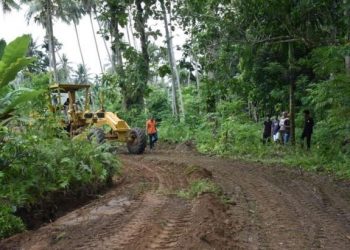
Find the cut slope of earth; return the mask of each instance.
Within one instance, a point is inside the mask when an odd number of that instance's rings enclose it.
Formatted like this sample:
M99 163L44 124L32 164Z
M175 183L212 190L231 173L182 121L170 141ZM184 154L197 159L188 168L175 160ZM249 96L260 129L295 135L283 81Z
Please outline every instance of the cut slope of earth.
M124 181L98 199L80 208L37 230L23 233L0 242L1 249L319 249L350 249L350 185L346 182L334 182L328 177L304 173L300 171L279 167L268 167L200 155L191 150L191 145L182 145L149 152L139 156L122 154L121 159L124 166ZM175 194L180 190L188 189L192 181L206 179L218 184L223 191L223 196L219 197L211 193L205 193L194 199L184 199Z

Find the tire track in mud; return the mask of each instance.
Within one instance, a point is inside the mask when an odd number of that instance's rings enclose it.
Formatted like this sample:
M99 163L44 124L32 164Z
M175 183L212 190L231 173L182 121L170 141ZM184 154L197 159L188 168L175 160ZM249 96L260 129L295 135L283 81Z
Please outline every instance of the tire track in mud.
M174 212L166 214L169 216L164 217L165 222L160 224L160 230L155 230L155 233L151 237L150 243L145 246L145 248L150 249L170 249L175 247L179 238L182 234L186 233L186 228L192 218L191 211L192 206L188 203L184 203L181 207L177 206L178 209Z
M294 187L297 192L293 193L294 204L298 204L298 209L303 208L299 215L308 223L305 223L305 227L311 236L310 239L312 242L310 249L324 248L331 249L329 248L338 249L347 249L349 246L347 237L350 233L350 225L344 211L337 207L333 207L331 200L327 198L326 194L321 191L319 193L320 197L315 196L315 190L308 190L309 188L305 186L302 188L298 185Z
M174 238L175 231L171 230L184 225L185 220L182 218L184 214L182 210L174 211L169 204L171 199L161 194L168 190L172 190L177 187L177 183L182 183L183 181L179 178L173 175L169 176L169 170L167 165L163 166L158 166L156 165L150 166L124 157L122 162L130 168L136 168L140 171L146 171L153 174L158 185L153 185L152 189L147 191L142 202L137 209L132 212L132 216L128 220L112 222L105 230L106 232L98 235L79 247L78 249L133 249L133 245L140 245L139 239L145 238L149 234L153 232L153 228L152 225L158 221L167 220L168 216L173 214L177 214L179 215L170 219L162 232L157 232L157 235L162 236L161 241L156 241L151 247L157 248L157 244L161 247L166 246L166 239Z
M262 181L255 177L255 181L249 188L245 184L247 192L254 190L253 196L256 204L256 210L255 212L258 219L259 232L264 232L264 237L259 238L258 245L266 249L297 249L308 248L307 244L308 242L307 238L303 230L303 226L292 207L283 197L279 189Z
M147 194L139 209L135 213L129 221L116 227L109 229L109 236L99 239L101 243L94 246L98 249L122 249L126 247L131 242L141 234L145 232L148 226L152 221L152 220L161 210L164 205L166 201L160 199L156 196ZM118 228L120 230L114 230ZM81 249L86 249L85 247ZM113 233L112 235L111 230Z
M339 187L323 180L299 175L293 170L274 167L270 168L223 159L199 155L193 152L178 152L172 150L154 152L138 156L120 155L121 160L125 167L126 179L122 185L101 198L59 219L55 222L36 231L26 233L13 239L16 248L4 248L7 249L171 249L335 249L350 249L350 186ZM208 173L208 178L218 184L223 190L224 195L231 201L224 204L214 195L204 194L193 200L182 199L173 194L180 189L188 188L189 184L198 174L200 178ZM196 173L197 175L190 176L189 172L196 168L209 170Z
M179 164L196 164L213 172L215 181L223 187L224 191L233 197L236 205L230 209L229 214L236 216L237 228L235 237L236 243L235 248L250 249L316 249L320 248L331 249L350 249L350 204L349 195L338 195L336 186L331 186L336 189L328 189L324 187L322 181L315 183L313 179L302 178L289 169L268 168L261 166L252 166L232 161L192 154L185 154L181 153L181 157L174 155L170 157L162 153L154 156L147 156L152 160L156 159L162 161L173 159ZM331 197L328 193L333 194Z
M172 249L176 244L177 240L184 232L183 230L192 218L191 211L192 206L190 202L174 196L164 196L164 194L171 193L185 187L188 184L184 175L179 172L171 163L167 164L167 163L150 162L150 165L146 164L142 164L142 167L148 171L152 171L156 177L159 183L158 189L151 191L158 194L158 197L163 200L163 206L159 210L157 214L153 214L152 221L148 227L148 231L144 232L143 239L140 241L129 245L123 244L129 249ZM135 165L134 161L130 162L129 159L124 159L124 163Z

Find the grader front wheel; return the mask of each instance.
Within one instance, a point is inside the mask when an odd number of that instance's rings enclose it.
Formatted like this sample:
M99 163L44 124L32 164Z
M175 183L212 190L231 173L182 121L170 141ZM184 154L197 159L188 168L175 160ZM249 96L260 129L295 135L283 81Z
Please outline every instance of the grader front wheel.
M128 140L127 145L127 146L129 153L134 154L142 154L144 151L147 145L147 138L145 133L142 129L138 128L135 128L130 131Z
M105 141L105 134L103 130L104 129L98 128L92 128L89 132L88 136L87 137L88 140L90 141L94 141L98 144L103 144Z

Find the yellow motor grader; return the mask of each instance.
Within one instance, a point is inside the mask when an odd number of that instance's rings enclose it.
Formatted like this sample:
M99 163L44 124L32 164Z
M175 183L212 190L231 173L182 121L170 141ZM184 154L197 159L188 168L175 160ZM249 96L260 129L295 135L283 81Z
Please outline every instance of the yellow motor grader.
M106 140L115 140L121 142L125 142L130 153L135 154L142 154L146 148L147 138L144 131L139 128L135 128L131 129L126 122L118 117L115 113L105 111L103 107L96 111L95 112L90 110L91 95L90 92L90 85L84 84L54 84L49 87L51 103L51 108L53 112L61 112L65 119L65 128L69 134L73 137L82 133L84 130L89 129L87 137L90 141L93 137L98 143L102 143ZM84 105L81 105L77 97L77 91L82 92L84 96ZM105 126L109 127L109 132L105 133L103 128Z

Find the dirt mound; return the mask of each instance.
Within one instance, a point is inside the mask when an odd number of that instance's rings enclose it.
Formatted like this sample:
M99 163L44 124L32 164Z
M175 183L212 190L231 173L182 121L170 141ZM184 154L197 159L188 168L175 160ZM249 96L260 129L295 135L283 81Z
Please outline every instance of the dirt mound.
M189 141L186 141L177 145L175 148L175 151L178 152L192 152L196 150L196 148L195 143L191 140L187 140Z
M187 231L188 233L184 235L178 244L176 249L237 249L237 245L233 244L235 243L233 239L236 228L235 226L234 219L228 212L228 206L226 206L215 196L211 194L204 194L194 201L193 212L196 216L193 219Z
M205 179L212 179L212 172L204 168L202 168L196 165L189 165L191 166L186 166L185 171L186 177L190 183L191 182L196 180Z

